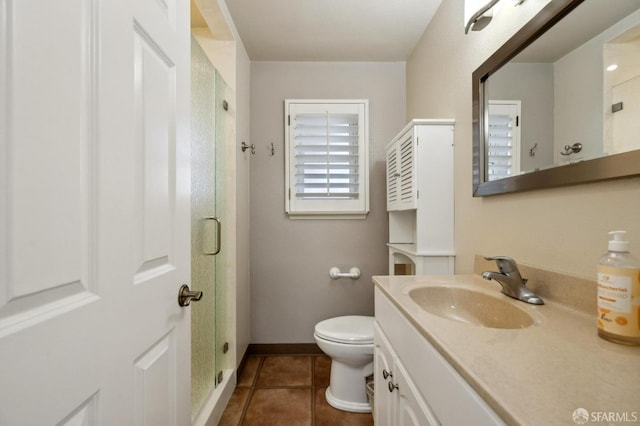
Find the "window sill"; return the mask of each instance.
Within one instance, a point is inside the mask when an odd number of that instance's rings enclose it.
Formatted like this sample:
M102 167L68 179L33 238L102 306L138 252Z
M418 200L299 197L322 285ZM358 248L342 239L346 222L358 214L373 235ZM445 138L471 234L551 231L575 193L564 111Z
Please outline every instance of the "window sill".
M317 219L324 220L331 220L338 219L342 220L347 219L352 219L363 220L367 218L368 212L348 213L334 213L312 212L287 212L289 218L295 220L310 220L308 219L317 220Z

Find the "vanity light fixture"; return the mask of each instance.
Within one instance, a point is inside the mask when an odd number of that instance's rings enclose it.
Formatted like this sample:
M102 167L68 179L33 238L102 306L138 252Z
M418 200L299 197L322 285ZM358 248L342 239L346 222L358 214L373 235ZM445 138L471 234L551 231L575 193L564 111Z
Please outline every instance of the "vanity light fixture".
M499 0L465 0L465 35L471 30L474 31L479 31L485 28L491 21L494 15L498 12L499 6L496 6ZM514 0L515 6L521 5L525 0Z
M474 31L479 31L485 28L493 18L494 11L492 10L499 0L491 0L477 8L478 4L478 0L465 0L465 35L471 30ZM469 10L475 10L467 20Z

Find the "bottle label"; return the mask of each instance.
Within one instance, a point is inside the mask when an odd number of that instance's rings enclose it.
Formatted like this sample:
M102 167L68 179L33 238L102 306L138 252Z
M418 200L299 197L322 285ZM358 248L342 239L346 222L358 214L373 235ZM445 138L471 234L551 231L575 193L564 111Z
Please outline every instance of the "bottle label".
M608 267L601 264L598 268L597 296L598 312L598 327L607 332L629 337L640 337L640 270Z
M623 275L615 275L614 274L598 272L598 306L604 308L624 313L631 313L632 277ZM620 273L619 269L616 273Z

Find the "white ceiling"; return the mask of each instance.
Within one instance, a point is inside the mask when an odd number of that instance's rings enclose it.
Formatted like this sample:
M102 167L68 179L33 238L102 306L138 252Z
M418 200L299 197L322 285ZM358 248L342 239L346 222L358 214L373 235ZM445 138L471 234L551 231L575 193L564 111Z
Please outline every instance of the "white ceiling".
M230 13L251 60L260 61L377 61L386 62L407 60L442 0L226 0Z

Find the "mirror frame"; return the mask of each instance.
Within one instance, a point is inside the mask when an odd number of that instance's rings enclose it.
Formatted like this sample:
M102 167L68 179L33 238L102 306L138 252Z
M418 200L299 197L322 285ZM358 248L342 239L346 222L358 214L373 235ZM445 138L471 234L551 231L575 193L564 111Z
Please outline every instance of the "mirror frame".
M473 147L473 196L477 197L586 183L640 175L640 150L632 151L555 167L487 182L484 181L485 171L485 149L487 113L484 103L483 83L493 74L584 1L585 0L553 0L472 73L472 113Z

